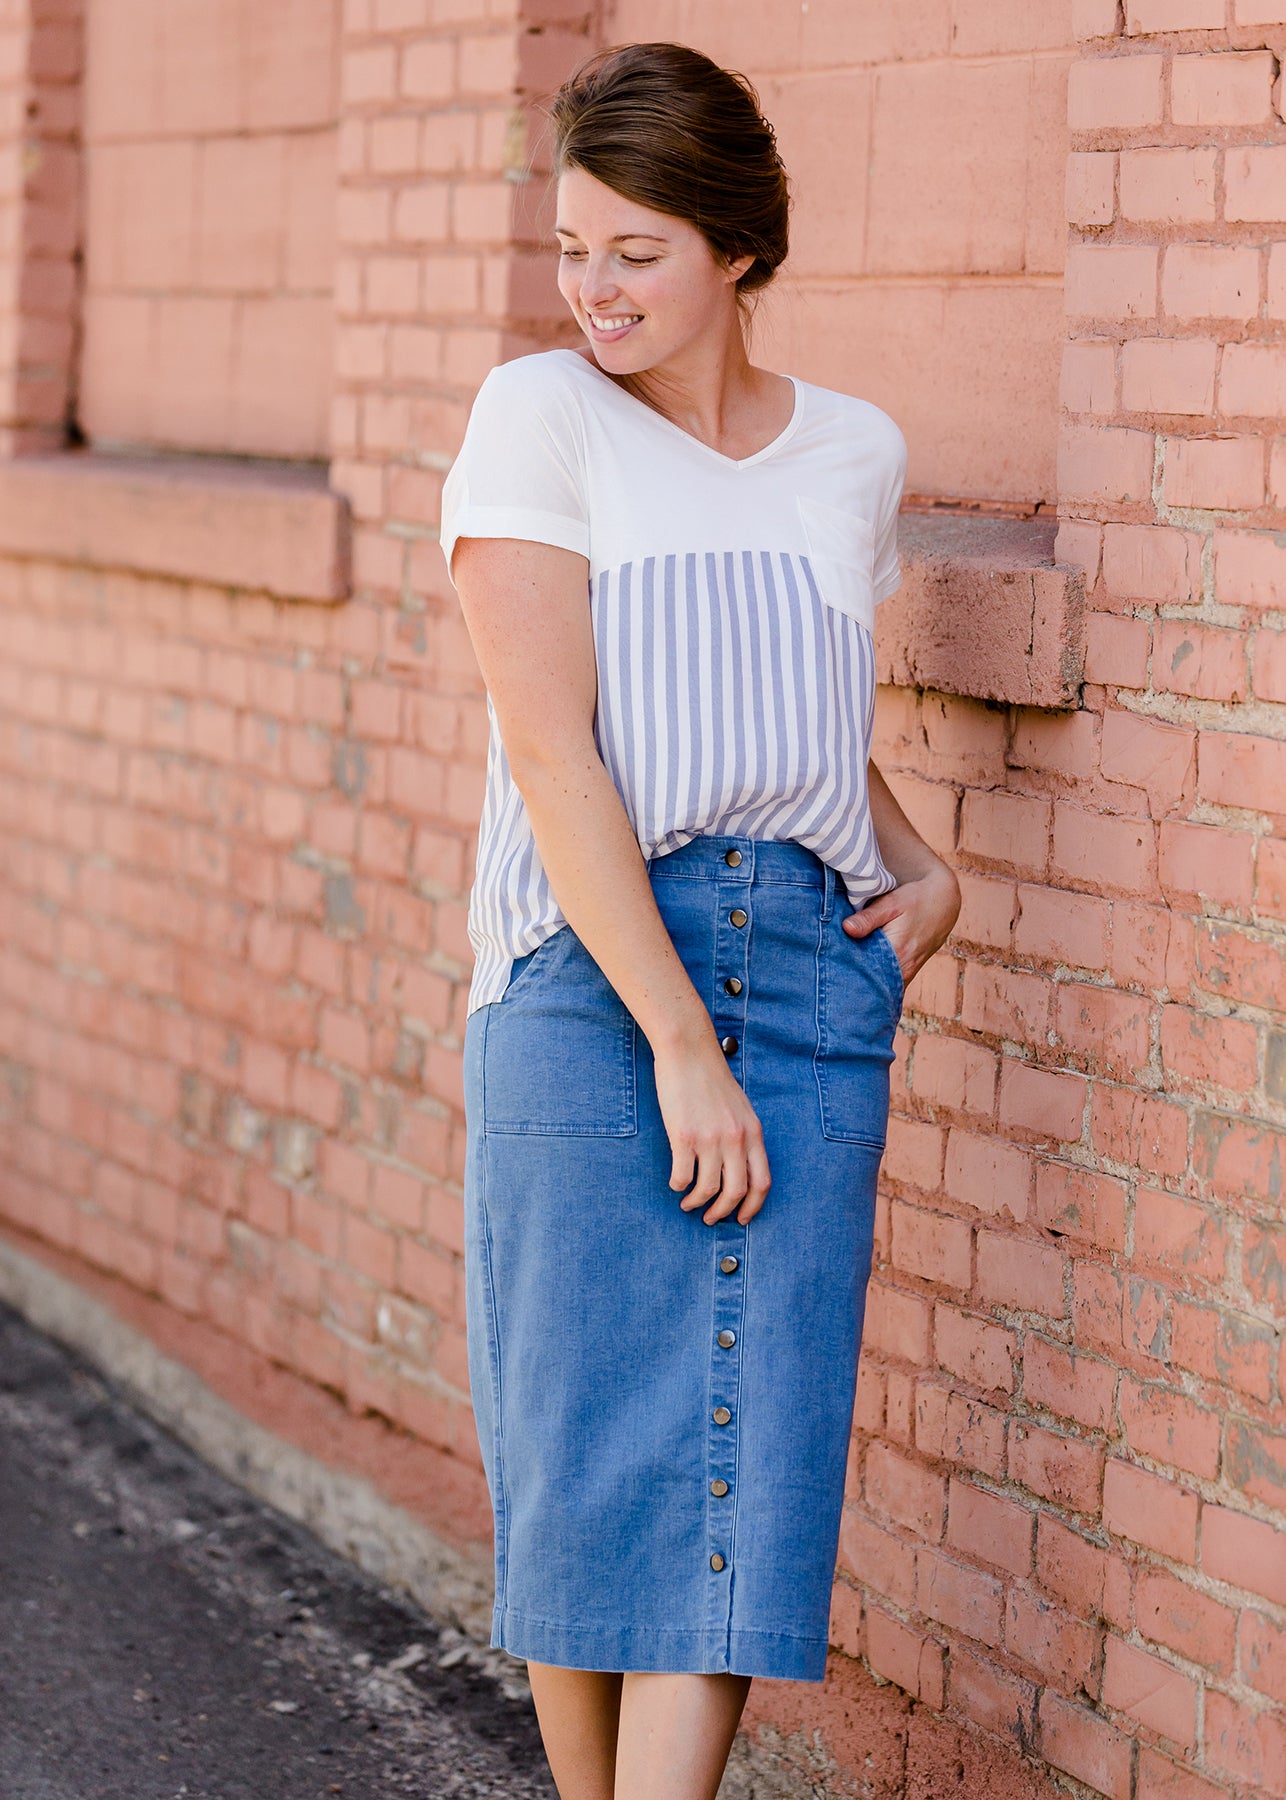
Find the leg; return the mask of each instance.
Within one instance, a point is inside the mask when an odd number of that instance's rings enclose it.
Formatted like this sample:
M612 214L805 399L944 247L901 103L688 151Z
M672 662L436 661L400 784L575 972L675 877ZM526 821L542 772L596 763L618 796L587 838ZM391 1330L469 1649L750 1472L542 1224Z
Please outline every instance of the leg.
M620 1672L585 1671L527 1661L527 1669L546 1753L561 1800L613 1800L613 1792L622 1679Z
M658 1674L628 1672L623 1679L614 1800L715 1800L751 1683L751 1677L722 1674Z

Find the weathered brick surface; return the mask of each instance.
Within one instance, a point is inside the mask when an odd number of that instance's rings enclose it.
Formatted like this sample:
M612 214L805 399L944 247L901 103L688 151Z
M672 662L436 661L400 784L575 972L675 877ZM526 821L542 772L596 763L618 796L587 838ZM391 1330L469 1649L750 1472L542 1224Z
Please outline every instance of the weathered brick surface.
M158 337L181 362L197 343L226 348L225 308L273 280L313 287L336 318L325 438L355 521L353 598L338 608L27 557L0 564L6 628L0 663L0 1102L5 1162L0 1207L14 1226L412 1436L458 1471L475 1537L487 1530L463 1338L461 1034L470 960L464 924L486 742L481 684L435 542L441 484L484 370L520 350L569 339L538 243L542 186L529 101L602 32L695 40L760 77L802 191L797 285L768 359L884 400L939 472L957 469L972 377L923 418L924 376L885 347L930 341L995 364L986 402L1020 444L1035 414L1006 388L1016 319L1035 334L1061 260L1064 187L1027 107L1067 70L1062 10L926 0L898 7L622 4L612 12L439 0L347 0L336 50L337 120L316 115L317 64L267 56L256 84L211 24L166 65L163 32L97 51L98 196L202 182L190 229L120 233L99 323L121 347L115 404L141 406L128 283L194 284ZM960 870L965 904L956 934L911 985L901 1031L835 1594L832 1679L825 1692L753 1695L748 1728L817 1733L846 1781L882 1795L951 1792L985 1752L998 1793L1048 1794L1053 1777L1120 1800L1243 1800L1286 1792L1286 1434L1283 1430L1286 827L1286 453L1281 450L1286 263L1278 216L1286 135L1271 81L1286 21L1268 0L1077 0L1071 82L1060 555L1084 568L1092 616L1081 706L1057 713L898 688L881 691L876 755L916 822ZM315 206L319 166L295 171L310 199L285 241L262 174L334 136L337 249L329 272ZM69 38L33 36L15 7L0 68L74 94ZM842 131L870 144L871 185L858 204L833 152ZM24 317L68 316L53 270L32 267ZM322 313L296 318L302 364L271 364L264 405L315 351ZM1028 171L1057 216L1019 220L1013 189ZM852 341L880 347L887 392L858 377ZM113 53L144 74L113 116ZM910 1696L888 1713L856 1661ZM983 164L946 152L988 124Z

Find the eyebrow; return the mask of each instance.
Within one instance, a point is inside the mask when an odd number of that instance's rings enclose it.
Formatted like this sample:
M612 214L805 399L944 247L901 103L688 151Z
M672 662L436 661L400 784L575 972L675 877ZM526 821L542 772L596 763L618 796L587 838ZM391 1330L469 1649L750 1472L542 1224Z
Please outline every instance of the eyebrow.
M664 243L669 239L655 234L639 233L624 233L615 235L610 241L616 243L638 239ZM556 224L553 228L556 234L569 237L577 237L576 232Z

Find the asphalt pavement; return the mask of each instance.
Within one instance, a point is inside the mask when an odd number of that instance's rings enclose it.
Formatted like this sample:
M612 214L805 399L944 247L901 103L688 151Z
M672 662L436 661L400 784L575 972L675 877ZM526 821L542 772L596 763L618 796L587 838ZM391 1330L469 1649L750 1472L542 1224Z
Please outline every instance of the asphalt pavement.
M556 1799L522 1671L448 1628L441 1630L408 1600L382 1591L298 1526L229 1483L124 1400L93 1370L0 1306L0 1800L375 1800Z

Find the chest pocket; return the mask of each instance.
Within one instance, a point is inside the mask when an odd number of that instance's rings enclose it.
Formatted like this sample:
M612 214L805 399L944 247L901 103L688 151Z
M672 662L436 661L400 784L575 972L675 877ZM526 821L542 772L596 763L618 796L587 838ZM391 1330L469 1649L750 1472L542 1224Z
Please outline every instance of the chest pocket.
M874 528L865 518L809 497L800 496L797 502L809 549L809 561L824 601L873 632L875 604L874 595Z

